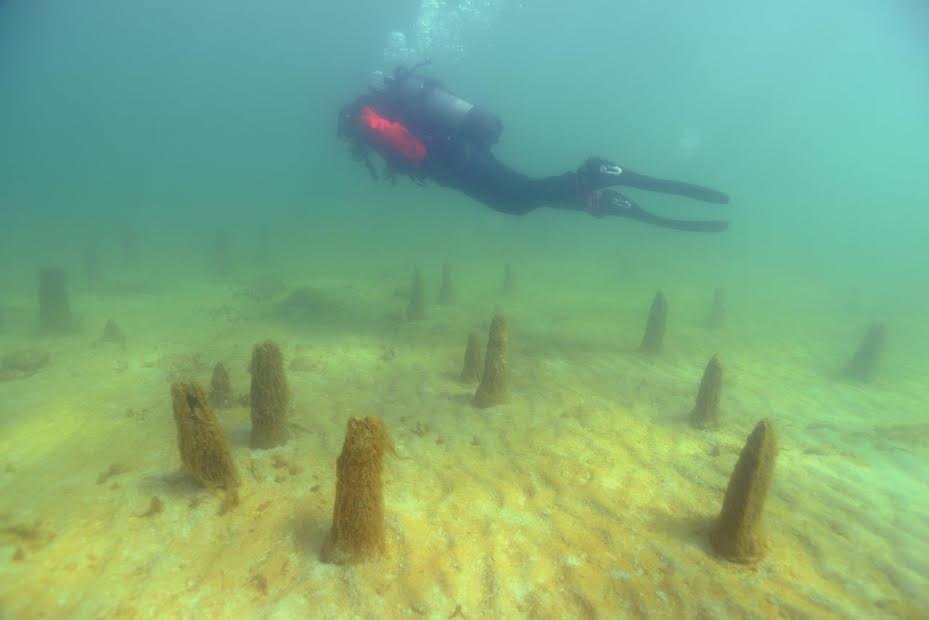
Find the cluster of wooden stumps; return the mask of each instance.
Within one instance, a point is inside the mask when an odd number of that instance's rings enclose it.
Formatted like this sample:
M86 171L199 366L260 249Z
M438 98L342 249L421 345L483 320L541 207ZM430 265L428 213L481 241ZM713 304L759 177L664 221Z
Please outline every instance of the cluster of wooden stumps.
M759 422L749 437L731 476L723 502L723 508L710 533L710 543L713 550L723 558L736 562L747 563L756 561L761 558L766 547L764 532L761 524L763 508L772 477L777 448L774 427L768 419ZM713 355L705 367L694 405L688 417L690 424L699 429L712 429L719 426L719 409L723 378L723 368L717 355ZM639 351L648 355L659 355L663 348L668 312L668 302L660 290L652 301ZM725 316L725 297L722 290L717 289L714 293L710 310L704 322L706 328L717 329L723 327Z
M342 564L364 561L381 555L385 548L384 506L382 484L383 455L394 451L392 442L382 421L377 418L353 418L349 419L342 451L337 461L337 478L332 527L321 551L323 561ZM196 382L175 382L171 387L172 402L182 469L200 486L225 492L221 513L237 505L241 480L215 411L231 407L235 400L228 370L222 362L214 367L209 394ZM250 367L251 381L248 399L252 425L249 444L251 449L270 449L285 445L289 438L288 409L290 398L281 349L275 342L269 341L254 346Z
M886 328L884 323L874 323L868 329L853 356L840 373L841 377L851 380L866 382L873 378L885 345ZM659 355L663 350L668 314L668 303L662 291L658 291L653 299L648 314L645 331L639 350L643 353L651 355ZM723 289L715 289L709 311L703 322L704 326L710 329L719 329L724 325L726 317L726 297Z
M382 483L383 456L395 452L389 434L380 418L349 418L344 443L336 464L337 482L331 529L320 552L324 561L342 564L364 561L380 556L385 550L384 505ZM778 444L772 422L763 418L748 437L729 480L720 514L710 531L709 544L719 556L735 562L748 563L758 561L767 549L762 521L763 508L772 479ZM227 491L224 509L235 506L240 478L213 409L229 408L235 400L227 368L221 363L214 368L209 396L198 384L180 382L172 385L172 400L183 469L202 486ZM248 401L252 424L250 448L265 449L284 445L289 437L287 417L289 394L281 350L274 342L265 342L254 347L250 369L251 383ZM482 409L506 403L508 395L508 357L509 335L506 317L498 311L491 320L483 352L479 333L468 333L460 378L463 383L477 385L471 404ZM696 429L714 429L720 425L719 407L724 375L719 356L713 355L706 365L688 421ZM870 380L885 339L883 324L872 326L842 374L848 379ZM662 354L668 314L668 301L660 290L652 301L639 351L650 356ZM422 273L418 270L413 273L406 318L413 321L425 318L425 296ZM717 289L703 325L716 330L725 324L725 294ZM438 301L441 306L456 302L451 266L444 265ZM500 292L511 293L515 290L515 276L508 265ZM49 312L51 324L66 324L66 311Z
M383 456L394 451L392 440L380 418L349 418L344 441L336 466L337 481L331 528L320 553L326 562L353 563L379 557L385 550L384 502L382 484ZM196 382L175 382L170 391L182 469L201 486L225 492L223 511L236 506L241 480L215 411L232 407L236 401L228 369L220 362L214 368L208 393ZM778 448L774 427L768 419L759 421L744 445L729 482L721 511L709 536L711 547L723 558L738 562L753 562L763 556L766 545L762 521L763 506L772 478ZM287 417L290 397L280 346L270 341L254 346L250 367L251 380L247 402L251 416L250 449L274 449L287 443L291 432ZM479 332L468 333L460 378L461 383L476 385L471 404L482 409L504 404L508 397L508 362L509 332L505 315L497 311L490 323L483 348ZM38 276L39 327L43 334L66 334L76 329L65 272L58 269L43 269ZM724 372L719 356L713 354L706 366L688 420L697 429L717 429ZM873 324L840 375L852 380L867 381L873 377L885 342L885 325ZM639 350L643 355L656 356L663 351L670 304L660 290L652 300ZM406 320L417 321L426 319L426 296L422 272L417 269L412 275ZM726 298L722 290L715 291L703 326L719 330L726 322ZM442 306L455 305L457 296L451 265L443 265L437 303ZM89 251L83 256L90 289L98 289L102 279L99 255ZM126 345L126 335L112 319L106 323L100 342ZM517 290L513 268L507 264L498 292L509 296Z
M78 323L73 314L67 276L63 270L55 268L45 268L40 271L38 281L39 332L47 335L72 333L78 329ZM862 382L871 380L874 376L885 345L887 327L882 323L875 323L870 326L855 353L839 374L844 378ZM658 290L650 306L645 330L639 349L643 354L658 355L663 350L668 314L668 303L663 293ZM413 272L405 318L411 322L426 319L426 297L424 279L420 269ZM716 289L704 324L709 329L720 329L726 321L726 298L723 289ZM84 252L83 259L89 291L99 289L102 279L99 253L90 247ZM441 306L452 306L457 298L451 265L447 263L443 265L437 302ZM125 336L111 318L107 323L100 341L126 344ZM499 292L504 295L511 295L516 289L516 279L512 265L506 264Z
M65 335L75 333L79 328L79 324L72 311L70 290L67 275L63 270L55 268L45 268L39 271L38 284L38 319L39 333L43 335ZM126 341L125 335L113 319L109 319L104 326L102 335L97 342L115 343L125 347ZM100 287L98 260L95 253L85 254L86 267L88 271L88 287L93 291Z
M769 419L759 421L747 439L732 473L723 501L722 509L710 532L709 541L714 552L729 561L752 564L763 556L767 545L762 522L763 509L773 476L778 444L773 424ZM467 383L480 383L472 403L479 408L487 407L506 402L508 333L505 318L499 312L491 323L486 351L482 361L479 335L475 331L468 335L460 380ZM698 429L716 429L720 423L719 412L723 378L723 368L718 355L713 355L706 364L693 407L688 416L689 424ZM876 324L869 329L857 351L842 373L845 378L866 381L872 377L884 342L884 325ZM646 355L659 355L663 350L668 314L668 301L660 290L654 297L649 310L644 333L638 351ZM717 288L703 324L708 329L719 329L724 326L726 315L726 299L723 291ZM512 292L515 280L508 265L502 291ZM443 279L443 290L447 286L448 272L446 267Z
M225 509L236 504L240 479L214 410L232 407L234 395L228 371L224 364L219 363L214 367L209 396L198 383L190 382L175 382L171 387L173 411L177 429L177 437L183 470L202 486L227 491ZM289 402L289 391L284 370L282 351L274 342L268 341L254 347L250 366L251 380L249 398L252 426L249 446L254 449L265 449L284 445L288 438L287 414Z
M336 465L336 490L331 528L321 550L322 561L340 564L349 564L373 559L383 554L386 548L382 475L384 454L395 453L392 441L381 419L372 417L352 418L348 420L344 443ZM241 480L215 412L233 405L235 398L228 370L223 363L214 366L209 395L198 383L178 381L170 387L182 469L201 486L226 492L222 513L236 505ZM268 341L254 346L250 368L251 382L248 401L252 424L250 443L251 449L267 449L284 445L289 437L287 417L289 394L281 349L273 342ZM484 408L504 403L507 397L507 359L508 333L505 317L500 312L492 318L483 358L477 333L469 335L461 381L478 384L473 400L475 407ZM407 318L415 318L423 304L422 276L418 271L413 277ZM449 267L444 269L440 303L450 304L454 298ZM512 272L508 269L505 278L512 286Z
M426 305L427 307L424 277L421 269L415 269L412 274L409 289L409 299L404 315L407 321L419 321L427 318ZM451 306L456 302L457 294L453 276L453 268L449 263L445 263L442 267L437 303L441 306ZM499 292L504 295L512 294L516 289L516 281L512 265L506 264Z

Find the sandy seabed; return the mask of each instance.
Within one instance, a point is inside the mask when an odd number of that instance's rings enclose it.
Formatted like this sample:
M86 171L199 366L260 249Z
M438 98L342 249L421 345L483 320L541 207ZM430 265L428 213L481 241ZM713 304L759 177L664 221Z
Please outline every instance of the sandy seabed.
M568 301L540 296L484 297L448 308L430 307L426 321L407 323L392 284L331 288L353 312L336 313L311 326L273 320L266 312L274 303L250 300L236 287L194 287L168 295L86 296L79 300L85 328L74 336L40 339L9 327L32 312L30 299L14 300L2 349L39 345L50 352L51 364L32 376L0 384L0 618L312 617L545 618L920 618L929 615L929 420L925 414L926 381L916 371L862 386L836 381L828 375L832 359L815 340L796 341L772 327L764 338L746 338L736 328L711 331L699 327L698 311L673 313L664 355L653 359L635 353L650 295L644 294L613 315L608 310L572 309ZM169 381L194 379L207 386L214 362L226 362L238 397L247 393L250 347L270 337L283 346L293 398L291 420L298 425L286 446L262 452L248 449L249 411L242 405L218 413L243 480L238 507L221 515L222 496L198 488L181 474L169 396ZM399 458L387 457L384 477L389 552L381 561L347 567L323 564L318 553L330 526L337 458L349 416L381 415L397 446ZM765 517L770 549L754 567L732 564L713 556L706 539L742 444L756 422L766 416L775 423L781 446ZM507 404L481 411L469 404L474 387L457 382L467 331L485 328L496 304L504 307L511 326L511 397ZM686 422L705 362L718 351L726 371L719 431L695 431ZM111 315L128 334L127 347L94 342Z

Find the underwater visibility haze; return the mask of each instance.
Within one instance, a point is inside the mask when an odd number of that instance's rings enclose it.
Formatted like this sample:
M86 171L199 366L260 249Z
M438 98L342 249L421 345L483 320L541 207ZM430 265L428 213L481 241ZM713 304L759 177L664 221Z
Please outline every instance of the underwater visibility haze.
M240 1L0 0L0 618L926 618L929 614L929 251L929 4L914 0L735 1L558 0ZM443 110L501 120L499 139L475 147L457 126L442 135L423 119L349 105L425 60L415 75L441 80ZM666 219L726 221L718 232L675 230L625 211L632 204ZM633 172L689 184L686 191L649 191L629 181ZM602 177L619 171L626 186L608 189ZM502 175L491 188L475 161ZM512 214L539 197L555 204ZM407 160L381 155L400 144Z

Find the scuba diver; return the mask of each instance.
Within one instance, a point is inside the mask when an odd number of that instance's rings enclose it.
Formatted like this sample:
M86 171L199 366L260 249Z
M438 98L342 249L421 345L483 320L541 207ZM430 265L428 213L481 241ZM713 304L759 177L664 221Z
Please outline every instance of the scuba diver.
M684 220L670 219L649 213L613 187L621 186L681 196L710 203L727 204L730 198L724 193L697 185L652 177L637 173L606 159L591 156L576 171L548 177L532 178L514 171L496 159L491 150L502 134L502 122L486 109L468 102L451 93L436 79L423 76L418 72L428 61L409 68L399 67L390 75L376 74L380 79L369 91L340 109L337 136L350 142L354 159L364 164L375 179L380 178L370 158L371 151L380 155L386 163L386 177L394 182L398 173L407 175L421 186L430 180L442 186L456 189L498 211L521 216L541 206L587 212L596 217L613 216L626 217L662 227L686 231L715 232L726 230L729 222L716 220Z

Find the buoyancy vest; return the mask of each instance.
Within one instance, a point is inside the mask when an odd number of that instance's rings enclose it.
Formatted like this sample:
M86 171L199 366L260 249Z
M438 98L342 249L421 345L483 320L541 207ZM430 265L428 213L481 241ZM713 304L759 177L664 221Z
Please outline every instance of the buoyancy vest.
M364 106L361 111L359 118L359 122L367 137L373 142L413 164L419 165L426 156L427 150L423 143L401 122L392 120L384 116L371 106Z

